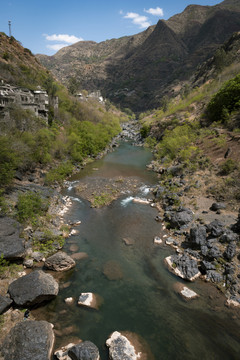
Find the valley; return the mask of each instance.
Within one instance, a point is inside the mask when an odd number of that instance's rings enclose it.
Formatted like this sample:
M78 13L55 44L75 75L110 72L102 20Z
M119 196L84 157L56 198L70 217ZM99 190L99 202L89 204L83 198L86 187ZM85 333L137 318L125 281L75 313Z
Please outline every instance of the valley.
M182 358L193 359L237 359L239 353L240 269L240 157L240 3L235 0L225 0L214 6L189 5L184 11L158 23L135 35L100 42L80 41L61 49L53 56L39 55L35 56L12 36L0 32L0 105L0 360L33 360L37 351L39 360L59 360L82 359L87 353L90 359L133 360L139 358L143 360Z

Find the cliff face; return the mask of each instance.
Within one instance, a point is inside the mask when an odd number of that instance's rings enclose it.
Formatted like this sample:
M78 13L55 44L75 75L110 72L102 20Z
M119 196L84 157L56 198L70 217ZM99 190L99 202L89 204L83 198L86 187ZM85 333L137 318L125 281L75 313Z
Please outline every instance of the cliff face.
M140 111L149 108L159 106L162 95L170 93L173 86L176 82L187 80L199 65L213 54L217 47L225 42L235 32L240 30L240 2L236 0L226 0L215 6L208 6L190 5L180 14L175 15L166 21L160 20L156 26L151 26L145 31L136 35L106 41L101 43L89 42L81 42L62 49L53 56L37 55L38 59L48 68L52 71L54 75L67 85L72 76L77 80L79 88L90 90L100 89L108 97L113 101L127 107Z

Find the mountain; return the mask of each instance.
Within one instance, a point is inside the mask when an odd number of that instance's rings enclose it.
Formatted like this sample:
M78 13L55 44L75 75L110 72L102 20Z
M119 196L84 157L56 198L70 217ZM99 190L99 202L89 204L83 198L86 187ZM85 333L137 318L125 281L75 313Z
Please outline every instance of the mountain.
M52 71L55 76L67 85L71 78L75 78L79 89L95 90L100 89L104 95L113 101L136 111L140 111L159 106L164 95L171 96L177 83L188 79L200 64L212 56L216 49L231 37L233 33L240 30L240 2L236 0L226 0L217 5L211 6L189 5L183 12L172 17L168 21L160 20L157 24L136 35L109 40L99 43L87 41L80 42L62 49L53 56L37 55L42 64Z
M36 90L38 85L43 86L45 81L51 77L48 70L43 66L31 52L28 48L23 48L20 42L13 37L8 37L5 33L1 32L0 35L0 79L7 83L11 84L15 86L20 86Z

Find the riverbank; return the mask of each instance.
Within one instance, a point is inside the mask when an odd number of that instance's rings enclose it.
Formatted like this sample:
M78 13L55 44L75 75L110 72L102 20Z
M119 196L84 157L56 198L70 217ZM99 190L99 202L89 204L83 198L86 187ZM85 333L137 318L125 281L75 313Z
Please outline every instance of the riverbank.
M69 223L65 223L63 219L66 212L72 205L72 198L60 195L62 185L56 183L51 187L46 186L44 179L48 169L38 168L33 172L24 174L17 174L13 184L8 190L4 199L4 207L8 208L7 215L2 216L0 234L1 240L0 244L3 257L1 263L0 311L4 315L1 315L1 329L0 344L4 339L6 335L19 322L23 321L24 307L19 310L11 308L12 302L9 296L8 291L9 284L17 280L30 274L32 270L44 269L45 259L62 248L64 243L64 239L77 232L71 230L82 222L76 221ZM46 211L37 218L25 219L24 224L19 223L16 218L18 217L19 195L24 197L30 195L29 200L34 200L36 196L39 203L46 205ZM112 141L105 151L99 154L96 158L99 159L116 148L119 140L123 140L129 137L132 139L139 133L132 124L126 124L123 128L123 132ZM74 172L75 174L82 170L88 164L91 159L86 159L81 166L75 167ZM123 185L121 179L118 179L117 184L121 184L121 189L117 189L118 193L122 191ZM35 320L31 314L30 319ZM12 231L13 226L16 230Z
M169 238L165 241L176 250L176 256L172 256L169 267L172 272L181 277L187 280L192 280L192 273L198 274L202 280L212 283L226 296L226 305L240 306L240 281L239 264L240 244L239 240L240 226L240 218L239 205L237 199L229 201L225 198L225 194L214 193L213 189L219 185L219 177L218 170L212 171L211 164L203 170L197 170L193 172L184 171L180 162L177 166L169 167L166 171L154 161L147 167L157 172L159 179L159 183L154 190L156 203L159 209L159 213L158 218L162 220L169 233Z

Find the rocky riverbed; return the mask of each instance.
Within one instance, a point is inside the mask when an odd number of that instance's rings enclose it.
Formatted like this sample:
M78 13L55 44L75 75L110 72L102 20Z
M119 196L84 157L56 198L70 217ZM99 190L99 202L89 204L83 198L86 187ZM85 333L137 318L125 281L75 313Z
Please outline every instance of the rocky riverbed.
M149 167L159 173L159 185L154 189L155 199L160 211L157 220L162 220L169 232L169 236L165 242L176 249L176 253L165 260L170 270L178 276L188 281L193 281L198 277L204 280L215 284L219 290L225 294L227 298L227 304L232 304L236 306L240 306L240 242L240 212L236 211L237 203L231 204L216 201L214 197L206 193L206 181L209 176L207 172L203 173L197 172L193 175L189 176L181 171L181 166L176 166L166 170L172 175L169 180L161 181L162 174L162 169L153 162Z

